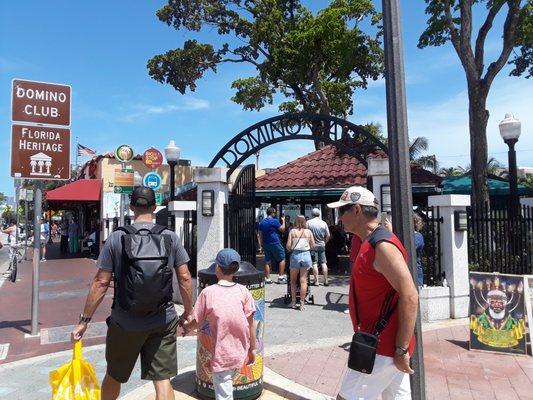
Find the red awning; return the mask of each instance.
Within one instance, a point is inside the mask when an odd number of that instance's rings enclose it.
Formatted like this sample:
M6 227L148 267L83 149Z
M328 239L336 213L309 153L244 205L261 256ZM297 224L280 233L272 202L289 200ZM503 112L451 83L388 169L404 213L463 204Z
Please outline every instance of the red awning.
M45 196L48 201L62 201L93 202L97 202L101 200L102 183L102 179L81 179L55 189L49 191L45 193Z

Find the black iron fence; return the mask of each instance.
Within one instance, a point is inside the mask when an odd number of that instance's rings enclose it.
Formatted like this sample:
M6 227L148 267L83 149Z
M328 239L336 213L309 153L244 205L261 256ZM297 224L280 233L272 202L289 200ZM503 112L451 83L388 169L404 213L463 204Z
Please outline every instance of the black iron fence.
M419 207L414 211L423 219L423 225L420 231L424 240L424 246L420 254L424 278L424 284L431 286L441 285L445 277L442 270L441 253L441 225L443 221L441 216L439 207Z
M468 248L469 268L473 271L506 273L513 274L531 274L533 264L533 211L531 207L524 206L514 209L489 207L487 203L475 209L471 207L467 208L468 224Z
M183 232L183 237L184 247L190 257L189 268L190 271L193 276L196 277L197 269L197 211L185 211L184 215Z

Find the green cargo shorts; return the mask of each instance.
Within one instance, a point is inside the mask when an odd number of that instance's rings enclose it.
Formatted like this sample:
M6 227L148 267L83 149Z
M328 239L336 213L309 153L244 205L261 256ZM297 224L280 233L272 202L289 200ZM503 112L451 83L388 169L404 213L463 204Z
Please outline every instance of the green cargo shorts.
M108 329L106 339L106 350L107 374L120 383L127 382L132 372L139 354L141 358L141 379L156 381L169 379L177 375L177 367L176 330L178 323L178 318L164 326L147 331L127 331L123 329L111 319L107 318Z

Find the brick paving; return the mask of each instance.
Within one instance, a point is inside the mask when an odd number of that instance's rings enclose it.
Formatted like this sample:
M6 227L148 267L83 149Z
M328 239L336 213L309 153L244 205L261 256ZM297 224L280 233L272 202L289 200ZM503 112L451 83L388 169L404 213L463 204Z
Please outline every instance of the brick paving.
M423 332L427 396L428 400L464 400L469 399L491 400L533 399L533 358L528 356L518 356L468 351L468 327L464 325L432 330ZM334 396L338 393L346 368L349 343L341 343L337 345L311 351L296 352L268 357L265 362L272 370L300 384L327 395Z
M74 259L50 259L45 262L41 263L40 278L40 305L39 326L40 330L48 328L61 327L75 324L78 315L83 308L91 280L96 271L94 260L85 258ZM36 356L70 349L71 345L68 341L50 344L41 344L41 338L25 338L24 334L31 333L32 261L23 261L19 266L19 271L16 283L5 282L1 288L0 303L0 343L10 343L8 355L0 364ZM112 300L112 289L106 297L92 320L101 323L107 317ZM85 339L86 346L104 343L104 337ZM54 256L56 244L49 246L49 257Z

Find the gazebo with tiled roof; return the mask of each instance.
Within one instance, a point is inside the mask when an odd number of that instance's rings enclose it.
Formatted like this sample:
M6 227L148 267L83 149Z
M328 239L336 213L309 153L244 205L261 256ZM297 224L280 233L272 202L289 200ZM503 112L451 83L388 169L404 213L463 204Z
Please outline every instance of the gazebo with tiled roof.
M258 200L265 203L278 204L294 203L299 204L323 204L338 199L345 188L353 185L370 186L366 167L359 160L338 150L333 145L328 145L319 150L310 153L273 170L269 171L256 179L256 196ZM440 193L440 185L442 178L417 166L412 166L411 170L414 204L422 205L427 204L427 196ZM386 158L385 153L372 153L369 157L380 158Z

